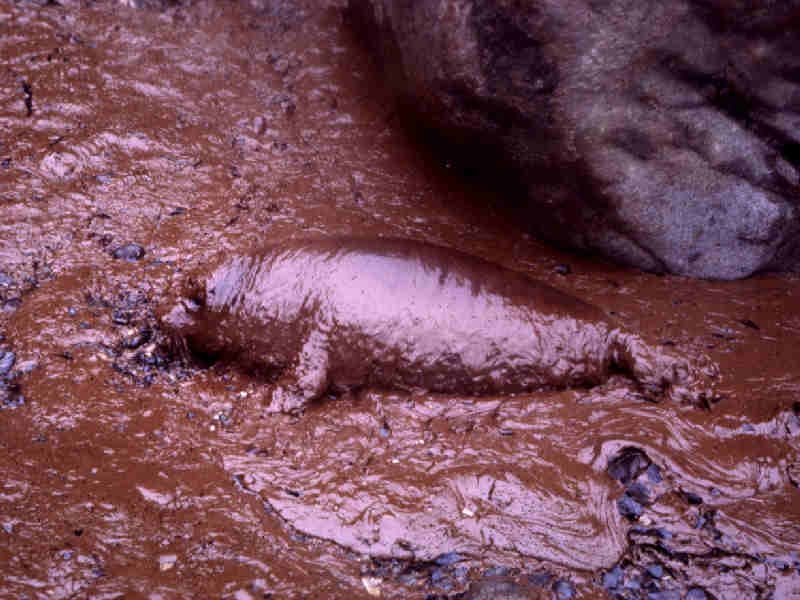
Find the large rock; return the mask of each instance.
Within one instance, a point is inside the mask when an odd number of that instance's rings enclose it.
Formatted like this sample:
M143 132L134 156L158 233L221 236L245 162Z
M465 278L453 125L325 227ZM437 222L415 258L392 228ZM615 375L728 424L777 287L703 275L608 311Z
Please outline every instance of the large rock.
M487 157L498 156L513 168L526 190L518 200L536 233L558 243L599 252L620 262L649 270L713 278L739 278L764 269L798 269L800 253L800 0L527 0L350 0L350 7L377 46L390 81L428 123Z

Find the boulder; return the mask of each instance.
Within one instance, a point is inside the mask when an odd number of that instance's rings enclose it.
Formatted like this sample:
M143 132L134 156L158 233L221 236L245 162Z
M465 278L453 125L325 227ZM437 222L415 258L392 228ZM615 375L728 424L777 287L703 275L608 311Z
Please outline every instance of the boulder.
M800 0L672 0L350 0L349 10L375 48L390 83L421 121L468 150L478 161L499 158L521 184L521 192L512 200L537 235L561 245L601 253L613 260L647 270L708 278L735 279L766 269L797 270L800 265Z

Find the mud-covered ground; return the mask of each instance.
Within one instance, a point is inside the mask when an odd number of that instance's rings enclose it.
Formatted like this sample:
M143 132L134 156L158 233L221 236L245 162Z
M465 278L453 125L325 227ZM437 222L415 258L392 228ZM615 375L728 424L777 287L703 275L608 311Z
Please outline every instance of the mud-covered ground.
M555 251L528 237L518 221L493 209L503 192L476 185L445 158L408 136L374 69L334 2L202 1L185 4L0 0L0 597L17 598L207 598L508 597L787 598L800 597L800 279L767 275L741 282L717 283L648 275ZM291 237L333 233L410 237L455 247L521 271L605 308L647 339L690 357L705 353L720 366L724 399L709 409L636 400L622 379L598 388L481 399L367 391L317 403L301 416L263 415L258 400L266 384L221 363L210 367L178 361L162 347L154 312L186 273L217 255Z

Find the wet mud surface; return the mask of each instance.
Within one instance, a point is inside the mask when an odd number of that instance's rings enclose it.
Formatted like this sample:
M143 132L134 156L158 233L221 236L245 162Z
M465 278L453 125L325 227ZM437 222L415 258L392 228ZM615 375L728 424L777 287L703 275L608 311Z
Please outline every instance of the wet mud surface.
M408 137L362 48L353 39L337 5L320 3L80 3L65 0L57 3L0 2L0 504L0 594L4 597L339 597L624 597L685 598L796 597L800 585L800 352L800 280L793 276L763 276L730 284L645 275L542 246L492 206L498 193L475 185L453 166ZM300 415L262 414L265 382L230 364L180 360L166 349L156 312L188 273L203 267L221 252L241 253L267 241L332 234L407 237L458 249L531 276L608 311L647 342L689 357L706 355L719 366L721 400L709 409L673 402L650 403L631 396L631 382L619 377L592 388L482 397L364 390L314 402Z

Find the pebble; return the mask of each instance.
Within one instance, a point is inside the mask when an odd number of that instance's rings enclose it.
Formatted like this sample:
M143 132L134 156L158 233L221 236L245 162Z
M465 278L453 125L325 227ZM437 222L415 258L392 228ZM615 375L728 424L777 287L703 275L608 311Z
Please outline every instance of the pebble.
M574 597L575 592L574 588L570 582L565 580L558 580L554 585L553 590L555 593L555 597L559 600L569 600Z
M486 578L499 577L509 577L512 573L512 569L506 566L495 566L489 568L484 571L482 575Z
M569 275L571 272L571 267L567 264L559 264L554 267L554 272L560 275Z
M382 579L375 577L362 577L361 581L367 593L372 597L380 598L382 594L380 587L382 583Z
M663 577L664 571L662 565L656 564L647 567L647 572L650 576L654 578L659 579Z
M145 250L141 245L134 243L130 243L118 247L113 250L112 254L115 259L124 260L130 262L134 262L143 258L145 254Z
M653 592L649 593L647 597L648 600L681 600L681 593L676 590L666 590L668 591Z
M14 353L9 351L0 351L0 378L5 377L9 374L15 363L16 357Z
M130 313L116 309L112 313L112 322L119 325L126 325L130 323L131 319Z
M610 476L627 486L652 464L652 462L644 451L634 447L627 447L622 449L619 453L608 462L607 471Z
M253 121L252 128L253 132L257 135L261 135L265 132L266 128L266 120L261 116L256 116Z
M646 471L648 478L652 483L660 483L662 480L661 470L659 466L655 464L651 464Z
M444 554L443 554L434 559L435 564L439 566L449 566L465 559L462 556L456 552L449 552Z
M13 280L10 276L5 273L1 271L0 272L0 287L8 287L12 285L13 284Z
M642 505L626 493L617 501L618 509L621 515L631 520L636 520L642 515L643 511Z
M623 571L619 566L615 566L611 571L609 571L603 575L602 583L604 588L608 589L612 589L617 588L620 584L623 578Z
M128 349L136 349L152 340L152 330L144 328L127 337L124 341L124 346Z
M170 570L174 567L177 561L177 556L173 554L168 555L163 555L159 557L159 571L164 572Z
M642 484L637 482L632 484L626 489L626 493L633 498L639 503L643 505L649 505L651 502L649 488Z
M686 595L686 600L706 600L708 597L704 589L698 587L694 587L689 589Z

